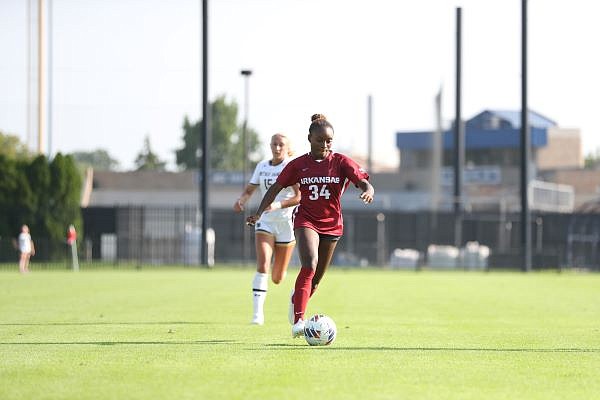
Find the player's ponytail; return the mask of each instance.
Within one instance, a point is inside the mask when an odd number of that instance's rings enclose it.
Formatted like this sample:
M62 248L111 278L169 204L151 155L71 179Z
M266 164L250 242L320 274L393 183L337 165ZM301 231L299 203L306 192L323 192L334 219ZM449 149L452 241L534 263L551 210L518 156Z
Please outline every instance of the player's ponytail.
M313 114L311 117L311 122L313 122L317 120L326 120L326 116L322 114Z

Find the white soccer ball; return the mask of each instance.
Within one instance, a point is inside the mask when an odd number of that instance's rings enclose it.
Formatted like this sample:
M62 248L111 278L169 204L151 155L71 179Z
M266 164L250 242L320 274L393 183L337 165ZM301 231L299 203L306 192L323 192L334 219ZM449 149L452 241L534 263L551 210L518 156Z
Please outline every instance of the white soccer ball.
M319 346L330 345L335 340L337 333L336 323L330 317L320 314L316 314L306 321L305 324L304 333L305 339L310 346Z

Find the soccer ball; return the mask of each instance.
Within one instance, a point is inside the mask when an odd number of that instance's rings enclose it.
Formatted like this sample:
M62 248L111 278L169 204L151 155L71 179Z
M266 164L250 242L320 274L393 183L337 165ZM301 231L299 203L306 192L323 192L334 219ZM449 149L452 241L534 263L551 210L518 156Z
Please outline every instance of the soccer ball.
M330 345L335 340L337 332L336 324L330 317L320 314L316 314L306 321L305 324L304 333L305 339L310 346L321 346Z

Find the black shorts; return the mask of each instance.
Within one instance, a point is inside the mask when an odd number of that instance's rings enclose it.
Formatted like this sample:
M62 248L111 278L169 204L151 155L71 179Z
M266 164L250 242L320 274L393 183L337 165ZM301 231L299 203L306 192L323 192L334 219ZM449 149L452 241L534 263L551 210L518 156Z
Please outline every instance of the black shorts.
M341 237L341 236L330 235L324 234L320 234L319 232L319 238L322 240L335 241L339 241Z

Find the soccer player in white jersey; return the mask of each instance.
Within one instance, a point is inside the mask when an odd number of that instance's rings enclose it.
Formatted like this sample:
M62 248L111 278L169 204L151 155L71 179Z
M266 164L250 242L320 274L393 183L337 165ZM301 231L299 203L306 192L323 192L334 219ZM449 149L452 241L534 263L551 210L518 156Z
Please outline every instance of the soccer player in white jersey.
M279 284L285 277L287 269L295 244L292 219L293 208L300 202L299 185L284 188L267 208L255 225L255 244L257 260L257 268L252 282L253 300L253 311L252 324L264 325L264 303L266 298L268 285L268 275L272 260L271 278L274 284ZM273 157L269 160L264 160L258 163L248 184L232 208L237 212L242 212L247 202L258 187L262 197L276 180L280 173L291 159L292 152L289 140L284 134L278 133L272 136L270 146Z
M33 241L30 234L29 227L26 225L22 225L22 230L18 237L18 246L20 253L19 263L20 273L29 273L29 261L31 256L35 255L35 249Z

